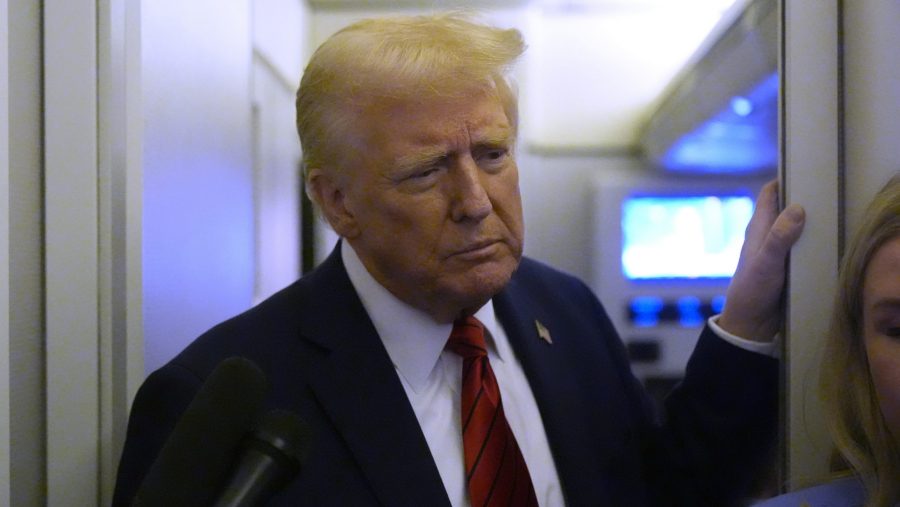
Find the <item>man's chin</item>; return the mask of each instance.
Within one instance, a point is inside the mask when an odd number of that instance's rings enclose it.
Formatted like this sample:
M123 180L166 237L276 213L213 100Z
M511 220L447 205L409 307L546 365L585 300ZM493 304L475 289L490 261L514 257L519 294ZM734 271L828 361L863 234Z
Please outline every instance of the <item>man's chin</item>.
M489 270L480 270L476 268L465 275L463 279L454 284L450 290L454 295L453 299L457 300L467 307L477 306L479 308L503 289L508 283L515 269Z

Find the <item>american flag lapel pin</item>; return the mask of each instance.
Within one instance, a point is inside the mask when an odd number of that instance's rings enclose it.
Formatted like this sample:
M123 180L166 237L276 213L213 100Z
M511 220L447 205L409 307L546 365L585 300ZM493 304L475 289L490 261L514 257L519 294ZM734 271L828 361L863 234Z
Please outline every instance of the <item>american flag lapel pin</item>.
M539 321L535 320L535 324L536 328L539 338L548 344L552 345L553 343L549 330Z

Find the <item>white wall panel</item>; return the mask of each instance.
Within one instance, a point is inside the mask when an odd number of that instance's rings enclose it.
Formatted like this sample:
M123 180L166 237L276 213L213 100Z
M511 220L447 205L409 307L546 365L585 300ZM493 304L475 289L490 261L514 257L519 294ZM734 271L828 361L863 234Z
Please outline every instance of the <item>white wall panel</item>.
M90 505L98 502L98 462L99 439L97 417L99 410L99 350L98 221L98 164L97 13L95 0L54 0L44 2L44 168L46 332L47 502L51 505Z
M300 273L301 247L300 145L295 126L295 95L305 61L308 11L299 0L253 0L253 67L252 71L253 117L255 268L254 302L258 302L297 279Z
M301 245L300 232L301 207L300 200L300 147L294 124L294 88L286 85L273 71L272 66L264 65L256 58L253 71L254 115L254 192L255 214L255 258L256 262L254 302L258 302L299 278Z
M892 176L900 172L900 72L900 9L900 2L888 2L881 0L856 0L844 3L844 77L846 164L846 192L847 234L852 233L871 197Z
M285 81L290 83L295 90L299 82L303 66L306 60L309 31L308 26L310 19L309 11L303 0L253 0L253 46L256 53L262 54Z
M10 400L9 353L10 347L9 305L10 301L9 268L9 97L9 48L8 9L7 0L0 0L0 12L5 14L0 20L0 83L5 83L0 88L0 504L10 505Z
M141 135L143 120L140 91L140 0L97 0L98 112L98 165L95 185L98 191L98 225L99 347L99 383L100 409L97 415L100 439L99 462L100 504L109 506L125 433L128 410L138 385L144 379L141 300L142 294L141 279Z
M782 167L786 203L800 203L805 209L808 217L802 237L793 249L788 280L787 333L785 361L786 375L786 471L790 489L797 489L826 479L831 446L817 393L818 366L830 314L829 304L834 293L838 258L837 238L840 232L840 179L842 168L840 164L841 140L840 136L838 32L839 20L838 1L792 0L781 2L783 21L783 57L780 70L782 81Z
M144 127L144 215L143 258L145 365L147 372L159 367L209 327L250 307L253 288L253 223L251 133L251 5L249 0L222 2L211 0L196 1L156 0L143 3L142 28Z
M43 207L42 203L43 157L41 22L41 2L37 0L16 0L7 4L9 47L8 111L9 115L9 257L10 297L9 332L9 356L10 408L14 416L10 421L10 462L16 464L10 469L11 505L32 507L46 504L46 482L45 459L46 452L44 395L45 391L44 321Z

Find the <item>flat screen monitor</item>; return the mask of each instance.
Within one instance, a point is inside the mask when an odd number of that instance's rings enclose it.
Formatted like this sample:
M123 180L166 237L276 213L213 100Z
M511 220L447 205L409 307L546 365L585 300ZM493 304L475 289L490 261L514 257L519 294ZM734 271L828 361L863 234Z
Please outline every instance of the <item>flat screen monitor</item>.
M750 195L695 194L691 195L631 195L622 202L622 269L626 280L647 280L728 279L735 271L746 228L753 210L754 202Z

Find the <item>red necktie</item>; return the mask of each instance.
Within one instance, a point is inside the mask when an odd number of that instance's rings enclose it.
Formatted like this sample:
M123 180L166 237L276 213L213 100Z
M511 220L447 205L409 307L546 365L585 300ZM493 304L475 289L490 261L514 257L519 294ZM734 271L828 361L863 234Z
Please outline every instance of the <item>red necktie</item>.
M461 414L467 485L472 507L502 506L529 507L538 505L529 473L519 448L505 418L498 385L488 360L482 323L473 317L468 317L456 321L446 347L464 358L463 371Z

